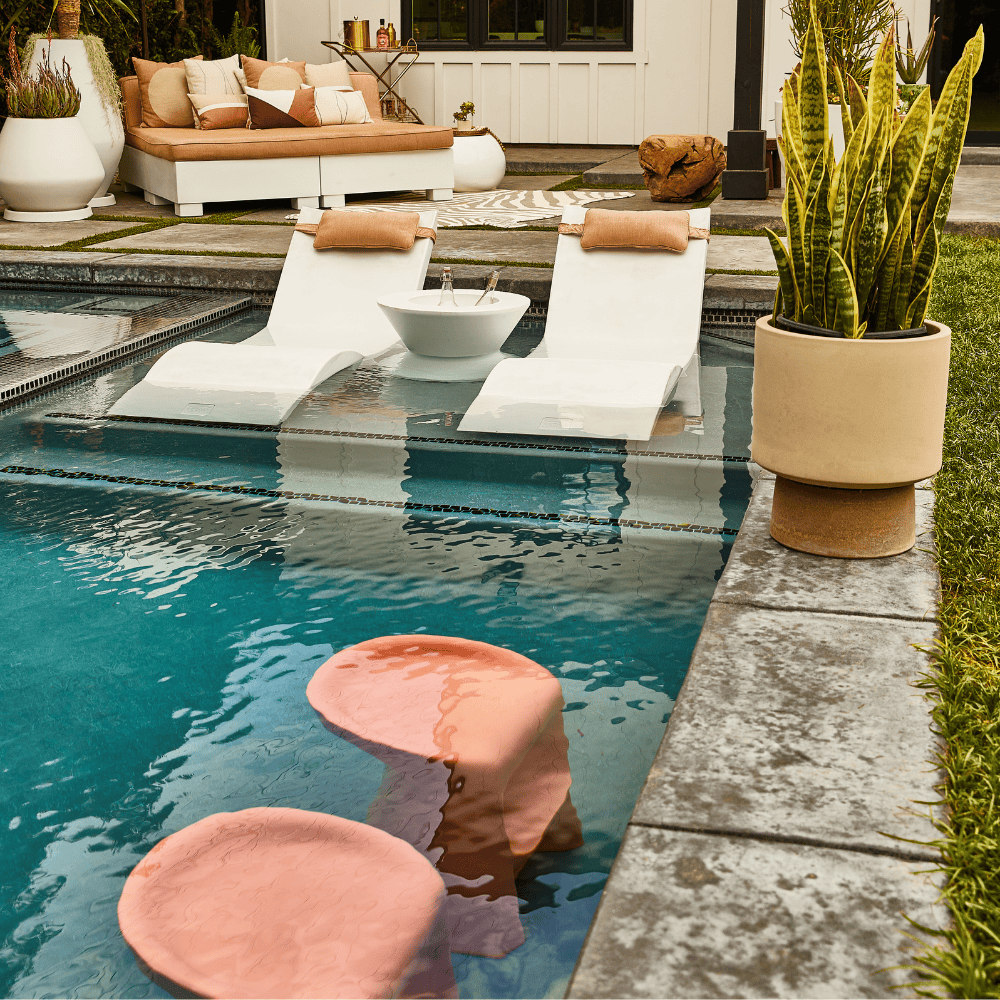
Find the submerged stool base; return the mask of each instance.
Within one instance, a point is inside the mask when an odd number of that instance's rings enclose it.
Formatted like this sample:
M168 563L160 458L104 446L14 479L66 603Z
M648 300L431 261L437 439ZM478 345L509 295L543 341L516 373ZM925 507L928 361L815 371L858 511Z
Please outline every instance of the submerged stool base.
M897 555L910 549L915 543L915 495L913 485L879 489L843 489L803 484L778 475L775 485L770 528L771 537L789 548L817 555L842 558L876 558Z

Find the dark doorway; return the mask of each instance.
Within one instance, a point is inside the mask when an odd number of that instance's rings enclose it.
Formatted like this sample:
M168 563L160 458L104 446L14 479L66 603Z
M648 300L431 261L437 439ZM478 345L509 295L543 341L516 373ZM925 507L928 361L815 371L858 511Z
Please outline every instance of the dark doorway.
M264 27L261 8L262 4L261 0L210 0L211 5L205 4L206 8L211 10L211 19L214 26L219 33L224 36L228 34L232 26L234 14L239 12L241 24L253 26L257 29L257 39L261 47L261 52L265 52Z
M938 96L950 70L960 58L965 44L974 35L980 24L984 27L985 43L983 63L974 81L972 103L967 141L968 145L1000 145L1000 0L934 0L934 13L938 18L937 35L928 78L934 98Z

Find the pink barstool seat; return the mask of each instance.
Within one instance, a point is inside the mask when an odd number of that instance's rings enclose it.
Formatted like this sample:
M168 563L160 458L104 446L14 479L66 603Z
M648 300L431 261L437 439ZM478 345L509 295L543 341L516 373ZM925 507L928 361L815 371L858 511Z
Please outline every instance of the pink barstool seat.
M318 670L307 687L307 697L328 728L386 763L381 791L369 811L368 822L406 840L436 863L449 890L446 911L452 950L500 958L524 942L514 878L532 852L568 850L583 844L580 824L569 795L571 781L562 718L563 698L558 679L538 664L512 651L472 640L424 635L381 637L352 646L331 658Z
M256 808L212 815L162 840L131 872L119 901L118 916L122 933L148 975L174 994L216 998L330 998L457 997L441 907L445 889L440 876L420 853L404 842L370 826L319 813L283 808Z

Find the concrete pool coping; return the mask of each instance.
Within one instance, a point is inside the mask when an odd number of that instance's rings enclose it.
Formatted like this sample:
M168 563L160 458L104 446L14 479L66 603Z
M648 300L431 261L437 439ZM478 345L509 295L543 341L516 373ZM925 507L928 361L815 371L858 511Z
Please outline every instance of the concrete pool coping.
M930 643L935 635L938 580L933 550L930 491L917 491L918 541L915 550L894 559L863 561L817 559L781 547L767 534L773 476L760 474L737 541L717 587L675 711L628 828L567 994L572 997L866 997L899 995L912 974L890 968L908 962L918 946L902 913L929 927L946 922L932 875L938 854L919 843L935 837L929 810L939 776L930 762L937 751L926 701L914 684L929 662L911 643ZM267 306L280 274L282 260L94 252L0 251L0 283L35 287L98 285L122 290L207 289L245 292L257 306ZM777 279L767 276L712 274L706 277L703 332L752 347L752 319L770 310ZM543 311L551 281L550 268L505 268L505 287L526 294ZM453 266L459 287L479 286L490 267Z

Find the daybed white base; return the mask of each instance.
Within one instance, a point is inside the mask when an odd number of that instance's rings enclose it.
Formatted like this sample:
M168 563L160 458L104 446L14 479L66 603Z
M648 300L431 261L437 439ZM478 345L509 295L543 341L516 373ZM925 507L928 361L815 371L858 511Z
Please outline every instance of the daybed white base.
M202 216L205 202L249 201L288 198L294 207L342 207L346 194L423 189L430 200L451 200L454 178L452 149L446 149L265 159L171 162L126 145L119 168L119 178L125 185L141 189L149 204L173 204L178 217Z

